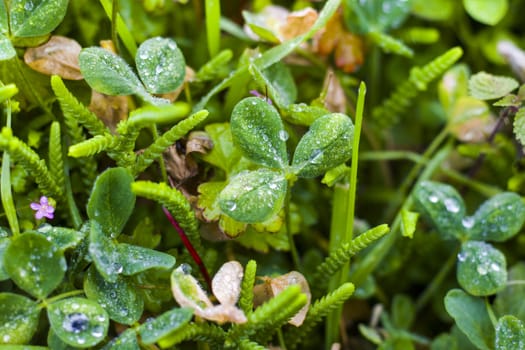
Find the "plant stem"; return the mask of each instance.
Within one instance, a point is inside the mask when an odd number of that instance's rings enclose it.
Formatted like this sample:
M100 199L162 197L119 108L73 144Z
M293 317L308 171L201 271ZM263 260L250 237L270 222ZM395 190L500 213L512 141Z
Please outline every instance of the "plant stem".
M433 279L431 283L430 283L419 297L415 304L416 312L419 312L426 304L450 272L455 264L457 255L459 251L459 247L449 257L438 273Z
M4 151L2 159L2 171L0 177L0 187L1 199L4 210L13 236L17 236L20 232L15 206L11 190L10 171L10 157L8 153ZM6 127L11 128L11 103L9 99L5 103L6 123Z
M220 0L205 0L206 27L208 48L209 54L211 58L215 57L218 53L220 49L220 17L221 15Z
M356 269L351 274L351 281L357 286L361 285L368 275L370 275L373 271L380 263L394 244L397 238L397 234L401 223L401 212L404 210L408 210L412 205L413 201L411 193L406 199L401 208L396 216L392 225L391 233L389 234L375 245L361 261L356 265ZM450 142L434 155L434 157L426 164L426 168L420 176L415 186L422 181L430 178L438 168L448 155L452 148L452 143ZM426 158L430 156L434 147L429 147L424 156ZM441 132L436 139L442 139ZM420 169L420 165L416 165L415 168Z
M284 214L286 219L286 229L288 240L290 251L295 268L299 271L301 271L301 264L297 250L295 244L291 227L290 203L291 199L291 185L289 182L288 186L285 200L285 204L284 208L285 212Z
M46 306L59 300L78 295L84 294L84 290L74 290L72 291L66 292L52 297L47 299L44 299L39 305L39 307L46 307Z
M117 34L117 22L119 5L118 4L118 0L112 0L112 4L111 23L111 36L113 44L114 44L115 52L118 55L120 51L119 46Z

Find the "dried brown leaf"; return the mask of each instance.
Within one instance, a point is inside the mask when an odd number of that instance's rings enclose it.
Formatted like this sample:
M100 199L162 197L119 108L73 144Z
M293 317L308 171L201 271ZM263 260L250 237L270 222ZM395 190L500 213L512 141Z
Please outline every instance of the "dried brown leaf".
M224 305L235 305L239 299L241 288L241 284L243 276L243 268L239 262L235 261L230 261L223 264L212 280L212 289L213 293L219 302Z
M340 39L337 45L334 53L336 66L340 68L347 73L351 73L355 71L363 64L364 60L363 49L364 51L363 44L361 38L351 33L345 32Z
M44 45L27 49L24 55L24 61L33 69L41 73L48 75L58 75L64 79L75 80L81 80L83 77L80 71L78 60L78 56L81 50L81 46L74 40L63 36L52 36Z
M298 327L302 324L305 318L309 308L311 300L311 294L308 283L305 278L302 274L296 271L292 271L288 273L272 279L271 284L272 291L274 296L280 293L290 286L296 284L300 286L302 291L307 297L307 304L295 315L287 322L297 327Z
M200 315L205 308L213 307L213 305L196 279L188 271L188 265L182 264L175 270L173 272L171 276L171 283L172 293L178 304L182 307L189 307L193 309L196 315Z
M330 68L326 74L324 82L324 91L326 91L324 100L324 104L325 108L331 112L342 113L346 113L347 100L342 86L338 78Z
M283 41L294 38L307 32L312 26L317 19L318 15L317 11L312 8L308 7L301 10L292 12L287 16L285 23L281 25L279 29L279 34L278 36L282 42Z
M116 126L121 120L125 120L128 115L128 98L125 96L111 96L100 93L96 91L92 90L91 102L88 108L113 132L115 132Z

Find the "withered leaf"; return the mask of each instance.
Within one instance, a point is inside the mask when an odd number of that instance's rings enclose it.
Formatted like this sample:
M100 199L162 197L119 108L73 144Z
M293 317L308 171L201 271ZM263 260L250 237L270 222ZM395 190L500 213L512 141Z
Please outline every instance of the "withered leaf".
M45 44L35 47L27 49L24 55L24 61L33 69L41 73L48 75L58 75L64 79L75 80L81 80L83 77L80 71L78 60L78 56L81 50L81 46L74 40L63 36L52 36Z
M111 131L114 132L118 123L122 120L126 119L128 115L128 100L127 96L111 96L100 93L92 89L92 94L89 109L98 116Z
M296 37L307 32L312 26L317 19L318 13L312 8L308 7L301 10L292 12L287 16L285 23L281 25L279 29L280 33L279 38L283 41Z
M215 275L212 281L212 290L214 295L221 304L230 305L235 305L239 298L241 290L241 284L243 276L243 268L239 262L235 261L231 261L224 264Z

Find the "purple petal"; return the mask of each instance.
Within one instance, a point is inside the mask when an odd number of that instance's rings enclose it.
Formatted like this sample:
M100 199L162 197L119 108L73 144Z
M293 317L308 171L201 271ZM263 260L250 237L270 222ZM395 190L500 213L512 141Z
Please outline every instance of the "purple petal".
M35 214L35 218L39 220L43 218L46 214L46 213L40 210L38 210Z
M43 205L48 205L48 198L45 196L41 196L40 200L40 204Z
M42 205L38 203L34 203L34 202L30 204L31 209L36 210L40 210L41 206Z

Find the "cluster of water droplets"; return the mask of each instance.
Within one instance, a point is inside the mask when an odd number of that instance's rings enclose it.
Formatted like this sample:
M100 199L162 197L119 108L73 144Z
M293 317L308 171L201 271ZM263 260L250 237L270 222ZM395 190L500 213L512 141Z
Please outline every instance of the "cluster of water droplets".
M58 308L54 310L55 314L62 318L61 329L60 333L67 337L67 339L74 342L79 345L90 344L96 344L105 336L106 328L104 325L107 321L107 317L102 314L91 315L82 311L82 306L77 303L70 303L67 308L71 310L71 313L64 314L64 311Z

